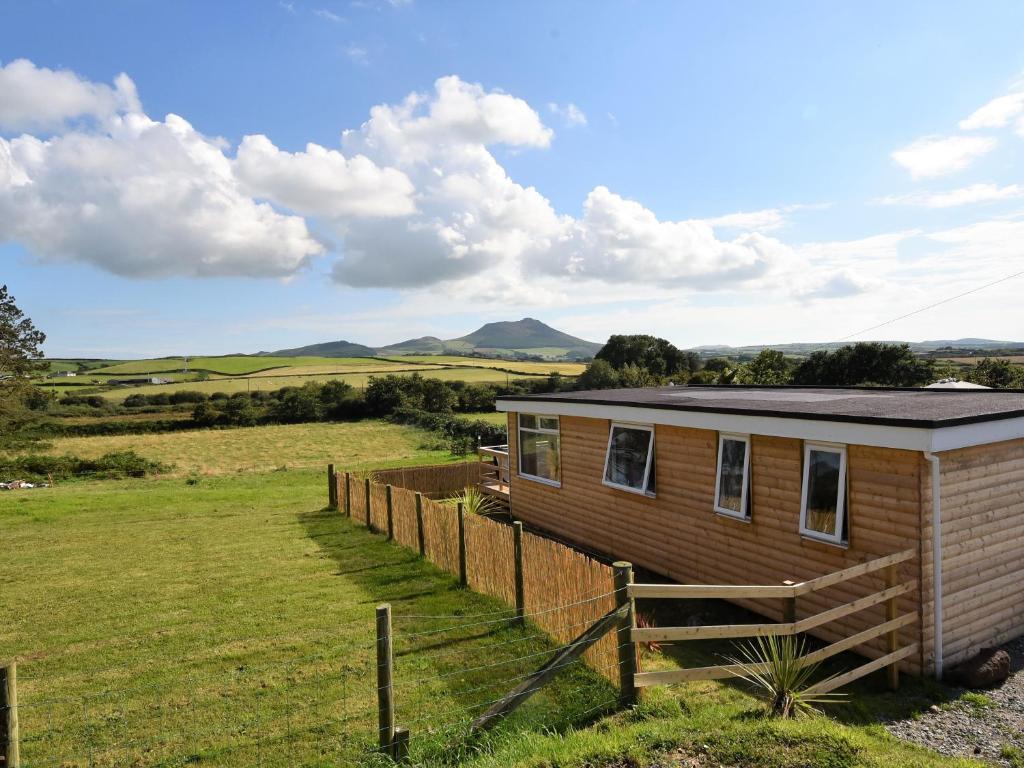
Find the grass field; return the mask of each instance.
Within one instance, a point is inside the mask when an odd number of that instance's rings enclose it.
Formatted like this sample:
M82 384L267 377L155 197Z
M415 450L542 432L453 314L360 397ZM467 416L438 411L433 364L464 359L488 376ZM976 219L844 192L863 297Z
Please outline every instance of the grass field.
M132 450L149 459L174 466L173 475L178 476L193 474L217 474L317 467L325 467L329 461L348 468L368 466L398 466L421 463L439 463L453 460L446 448L437 448L429 435L421 430L374 420L356 422L276 425L218 430L211 429L142 434L57 438L47 452L95 458L109 452Z
M274 368L311 365L320 365L357 366L374 363L370 358L283 357L259 356L245 356L238 355L219 357L189 357L188 362L189 371L206 371L228 375L241 375ZM115 375L152 373L180 371L184 369L184 358L162 358L156 359L130 361L99 369L96 372Z
M0 497L0 528L5 532L0 610L0 659L18 659L22 758L24 768L105 766L385 766L388 762L370 752L376 741L374 606L385 601L395 606L396 717L412 729L416 764L453 766L467 763L480 745L468 748L459 736L473 711L515 684L508 680L533 669L548 644L533 628L515 629L492 618L506 607L468 591L415 556L323 509L323 472L291 472L204 479L192 486L179 479L79 484ZM608 684L577 664L525 706L504 728L547 727L558 731L584 711L613 697Z
M564 375L580 375L587 367L581 363L520 361L457 356L453 355L404 355L387 359L433 364L501 369L524 373L547 374L556 371Z
M960 364L975 365L985 359L985 355L980 355L969 357L961 357L943 358ZM1004 359L1016 364L1024 364L1024 355L995 355L992 359Z

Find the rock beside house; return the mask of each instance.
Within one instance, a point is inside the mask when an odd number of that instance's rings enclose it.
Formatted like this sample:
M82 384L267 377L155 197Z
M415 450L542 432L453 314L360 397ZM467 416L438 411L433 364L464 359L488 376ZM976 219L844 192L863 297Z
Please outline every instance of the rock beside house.
M951 669L947 674L947 679L952 683L966 688L977 689L990 688L1001 684L1006 681L1010 674L1010 656L1005 650L994 648L983 648L975 656Z

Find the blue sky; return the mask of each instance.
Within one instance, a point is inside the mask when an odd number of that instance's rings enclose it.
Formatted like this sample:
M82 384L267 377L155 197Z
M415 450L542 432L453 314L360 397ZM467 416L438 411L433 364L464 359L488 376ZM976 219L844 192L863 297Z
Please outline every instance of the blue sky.
M377 345L424 334L458 336L489 320L534 317L595 341L615 332L653 332L684 346L839 339L914 309L1024 270L1024 12L1021 3L537 3L295 2L142 3L7 2L0 34L0 278L48 336L48 355L118 356L245 352L344 338ZM1020 277L856 338L1024 338Z

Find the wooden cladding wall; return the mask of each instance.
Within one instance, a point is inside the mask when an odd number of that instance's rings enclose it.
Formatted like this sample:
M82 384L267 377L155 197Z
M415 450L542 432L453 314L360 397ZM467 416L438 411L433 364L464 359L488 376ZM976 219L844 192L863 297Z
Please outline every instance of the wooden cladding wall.
M786 580L799 582L914 546L920 540L922 458L917 452L854 446L848 446L850 547L842 548L802 537L799 532L802 449L801 440L754 435L751 441L752 521L746 522L716 514L713 509L718 434L711 430L656 426L657 498L651 498L602 485L609 420L563 416L560 420L561 487L553 487L516 476L516 414L508 415L512 473L510 506L515 517L591 548L685 583L720 584L778 584ZM883 588L879 573L798 599L797 618L808 616ZM884 621L883 609L877 606L821 631L822 639L836 640ZM781 601L761 600L743 604L774 620L782 620ZM920 588L900 599L900 612L920 611ZM920 578L920 559L900 565L900 580ZM918 626L903 629L903 642L920 642ZM908 670L919 673L922 663L920 655L904 664ZM882 655L885 646L879 641L864 650L870 655Z
M941 464L943 571L943 663L948 667L970 656L982 647L996 645L1024 634L1024 474L1024 439L963 449L940 454Z

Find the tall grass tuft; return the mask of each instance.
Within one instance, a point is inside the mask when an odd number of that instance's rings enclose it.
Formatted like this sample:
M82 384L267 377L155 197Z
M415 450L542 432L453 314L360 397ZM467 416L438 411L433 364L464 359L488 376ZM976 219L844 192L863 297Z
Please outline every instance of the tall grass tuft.
M456 497L456 501L460 501L463 505L463 509L468 514L481 515L485 515L499 510L494 498L488 494L481 492L479 488L475 486L468 486L463 489L461 494Z
M770 715L786 718L809 714L818 711L815 705L836 701L845 697L843 693L815 693L810 682L821 666L820 662L807 664L803 660L806 648L805 641L794 636L757 637L755 641L737 646L739 657L729 657L728 661L740 669L731 673L752 684L757 694L768 702Z

